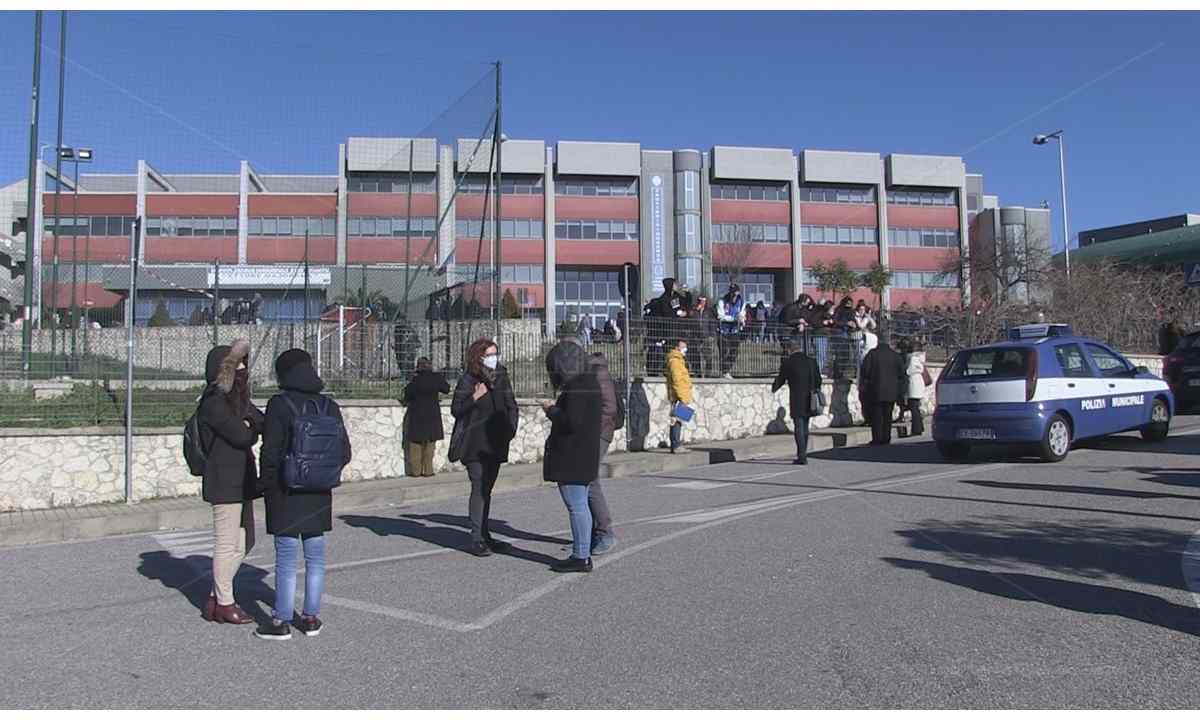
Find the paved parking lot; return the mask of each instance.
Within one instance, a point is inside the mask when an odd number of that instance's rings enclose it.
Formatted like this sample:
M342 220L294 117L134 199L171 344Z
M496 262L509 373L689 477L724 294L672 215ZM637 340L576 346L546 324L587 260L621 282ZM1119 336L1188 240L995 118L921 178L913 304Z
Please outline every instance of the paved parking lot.
M988 454L967 465L943 464L929 441L907 440L888 448L851 448L819 452L805 468L779 458L710 466L605 484L618 521L619 544L590 575L555 575L546 564L569 553L566 511L553 487L496 495L494 533L516 544L514 553L481 559L465 554L465 500L353 511L335 517L321 636L270 644L252 638L249 627L211 626L200 619L210 538L205 531L165 532L87 542L0 550L0 695L7 707L863 707L1196 706L1200 696L1192 680L1199 611L1189 590L1189 542L1200 527L1200 421L1183 417L1169 442L1151 447L1132 435L1089 443L1058 466ZM272 594L270 538L262 534L237 587L243 605L265 613Z

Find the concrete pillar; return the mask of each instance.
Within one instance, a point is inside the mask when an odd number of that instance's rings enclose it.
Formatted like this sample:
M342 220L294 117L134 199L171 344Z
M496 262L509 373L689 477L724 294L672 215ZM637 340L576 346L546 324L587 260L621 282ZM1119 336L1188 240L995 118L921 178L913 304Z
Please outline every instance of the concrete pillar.
M139 160L137 168L136 193L136 216L143 218L143 223L145 222L146 208L146 199L148 172L148 168L145 160ZM145 257L145 243L141 242L138 246L138 263L143 262Z
M346 170L347 166L346 159L346 143L338 145L338 176L337 199L336 256L338 265L344 265L347 257L348 205Z
M890 249L888 241L888 224L886 183L881 181L876 186L877 220L879 243L880 264L889 269ZM882 300L884 308L891 308L891 287L889 286L884 289Z
M240 162L239 183L238 237L237 251L238 255L238 264L247 264L248 228L249 162L244 160Z
M555 225L556 221L554 173L554 149L547 146L545 153L544 178L543 184L544 192L544 220L543 224L544 240L544 303L545 331L548 336L553 337L557 327L555 306L556 300L556 246Z
M702 169L700 174L701 196L701 208L702 218L701 222L702 276L702 286L709 294L711 300L716 291L713 273L712 252L712 241L713 233L711 183L711 155L706 152L701 154Z
M969 267L970 251L968 233L969 228L967 215L965 179L964 184L958 187L957 199L959 214L959 227L961 260L959 266L963 269L960 280L961 286L960 291L963 305L968 306L971 301L971 292L970 273L965 271Z
M43 277L43 259L42 254L44 230L44 205L45 181L48 169L39 156L36 163L37 171L35 181L35 203L33 208L27 208L27 232L32 233L33 241L33 257L27 259L27 267L26 282L32 283L32 306L31 311L32 327L40 329L42 325L43 301L42 295Z
M802 291L803 269L803 249L800 237L800 229L802 220L801 213L799 185L800 179L799 156L793 156L793 173L790 185L791 213L791 242L792 252L791 273L792 277L790 287L785 288L787 294L785 298L775 298L788 302L797 298Z
M446 278L454 278L453 262L447 263L448 259L454 256L456 233L456 209L453 201L455 186L454 145L439 146L436 183L438 198L438 215L441 221L438 231L438 241L435 264L438 268L445 262Z

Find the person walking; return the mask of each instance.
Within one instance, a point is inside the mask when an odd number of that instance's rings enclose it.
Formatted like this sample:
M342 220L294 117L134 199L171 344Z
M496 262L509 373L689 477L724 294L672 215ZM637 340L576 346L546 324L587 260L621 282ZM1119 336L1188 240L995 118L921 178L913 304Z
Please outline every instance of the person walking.
M443 374L433 372L430 358L422 357L417 360L417 373L403 390L403 399L406 406L407 436L412 467L406 467L406 474L412 477L429 477L434 475L434 454L437 442L445 437L439 399L441 394L449 394L450 388Z
M904 358L906 378L905 389L905 397L907 408L911 416L911 435L920 436L924 434L924 426L921 405L926 393L925 372L926 355L919 340L908 343L904 350Z
M797 450L797 456L793 464L806 465L810 419L814 414L812 404L813 395L820 392L822 380L816 361L804 353L799 343L792 343L788 355L781 363L780 370L772 386L772 393L776 392L786 384L789 389L790 414L794 425L793 431Z
M682 441L682 427L683 419L677 416L677 402L690 407L693 399L691 378L685 358L688 350L686 339L680 338L666 356L666 378L668 401L670 406L669 425L669 447L672 454L679 452Z
M733 379L732 372L736 365L742 332L746 323L746 308L739 285L732 283L727 292L718 302L720 370L724 379Z
M891 423L894 407L899 395L899 387L900 379L903 375L903 366L900 356L890 347L886 335L881 334L878 347L868 352L864 359L860 373L860 398L863 404L864 416L869 412L872 429L871 445L884 445L891 443Z
M253 499L259 496L257 467L253 452L263 428L264 415L251 403L247 363L250 347L249 340L239 339L230 346L223 345L211 349L206 358L206 388L201 398L198 415L201 441L207 450L202 481L202 498L212 506L214 541L212 560L213 588L202 611L205 621L245 625L254 619L236 604L234 594L234 578L245 556L255 545Z
M466 369L454 389L451 410L455 423L451 441L450 456L452 461L460 461L465 465L471 485L469 504L471 539L467 551L479 557L486 557L497 551L505 551L511 547L509 543L491 538L489 527L491 495L498 476L500 465L507 462L510 442L516 435L519 417L516 402L506 369L500 363L500 355L497 345L488 338L473 341L467 352Z
M600 389L595 375L589 371L586 353L578 343L563 340L547 354L546 365L552 385L559 392L555 402L543 401L543 408L552 425L546 442L543 475L545 481L556 483L569 515L572 534L572 555L550 566L556 572L591 572L593 568L591 557L593 519L589 504L589 487L597 478L601 452L602 404Z
M306 458L305 462L319 460L322 465L332 462L344 467L352 458L350 442L338 403L321 394L324 386L315 369L310 355L302 349L289 349L275 360L275 372L280 392L270 399L267 406L261 454L261 479L264 490L267 532L275 537L275 597L270 620L261 624L254 634L261 639L285 640L290 638L292 624L305 636L317 636L324 627L319 615L324 583L327 545L325 534L332 530L332 490L290 490L285 473L300 440L296 435L305 425L296 421L299 416L333 418L341 428L340 458ZM305 564L305 591L302 612L297 620L294 616L298 556L302 553Z

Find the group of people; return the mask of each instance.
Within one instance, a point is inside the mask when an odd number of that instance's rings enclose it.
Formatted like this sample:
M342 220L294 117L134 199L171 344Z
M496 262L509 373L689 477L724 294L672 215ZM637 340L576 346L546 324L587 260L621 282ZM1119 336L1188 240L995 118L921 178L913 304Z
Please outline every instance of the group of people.
M547 355L546 368L558 398L542 403L550 427L543 464L544 479L557 485L570 519L573 538L571 556L551 566L556 572L590 572L593 568L591 556L609 551L616 544L611 513L598 478L600 464L617 429L619 410L618 391L609 372L607 359L600 353L588 354L581 339L573 336L558 342ZM515 396L497 344L487 338L474 341L466 352L466 367L452 392L451 413L454 420L447 458L465 465L471 489L468 505L470 539L466 551L482 558L512 550L509 543L491 536L490 522L492 494L502 465L508 462L510 443L517 433L519 417ZM441 396L452 391L442 375L434 373L427 358L418 360L418 372L403 390L403 400L408 410L407 432L411 462L409 475L432 475L433 452L437 441L444 439L440 408Z
M926 357L920 342L904 339L898 343L898 353L884 338L863 358L858 377L858 390L865 423L872 428L872 444L879 445L889 444L891 440L891 425L902 420L906 414L911 415L911 434L917 436L924 435L924 422L921 405L931 378L925 367ZM898 417L892 417L897 405L901 408Z
M292 478L302 464L344 467L351 460L351 446L337 403L321 394L324 386L308 353L297 348L282 352L274 363L279 392L268 401L265 414L250 401L248 361L250 342L242 339L211 349L206 359L206 386L196 414L204 457L201 497L212 506L214 537L212 568L213 586L203 608L202 617L211 622L242 625L255 621L234 601L233 578L255 540L253 500L263 497L266 510L266 530L275 540L275 595L270 618L255 630L256 637L274 640L291 638L293 626L306 636L317 636L323 627L319 615L325 575L326 535L332 528L332 490L296 492ZM315 417L329 418L342 436L318 457L297 444L297 435L304 433L303 421ZM298 557L302 554L305 561L305 595L300 614L294 613Z

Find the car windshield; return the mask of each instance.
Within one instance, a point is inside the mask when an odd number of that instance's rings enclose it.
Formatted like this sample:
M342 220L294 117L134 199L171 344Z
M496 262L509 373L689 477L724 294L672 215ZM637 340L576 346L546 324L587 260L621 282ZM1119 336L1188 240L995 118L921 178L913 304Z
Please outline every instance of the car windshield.
M946 376L949 379L987 380L992 379L1014 379L1026 377L1031 350L1024 348L982 348L975 350L962 351L957 354Z

